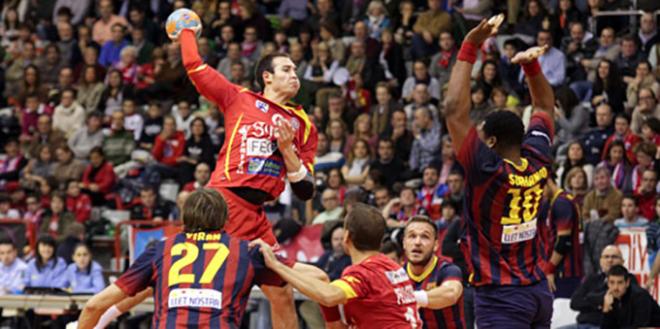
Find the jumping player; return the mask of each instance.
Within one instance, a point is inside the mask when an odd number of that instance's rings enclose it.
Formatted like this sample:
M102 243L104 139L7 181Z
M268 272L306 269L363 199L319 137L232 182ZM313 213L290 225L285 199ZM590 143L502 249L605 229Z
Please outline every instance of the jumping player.
M421 328L422 324L418 312L412 283L403 268L389 258L379 252L386 225L384 219L377 209L357 202L345 217L343 245L352 259L352 264L343 271L341 278L330 283L326 283L293 270L278 260L268 245L262 242L262 250L266 265L306 296L326 307L332 307L330 312L324 312L329 328L343 328L343 323L352 327L364 329L374 328L409 329ZM339 309L333 308L339 304Z
M404 231L403 246L407 261L404 266L416 289L415 293L425 329L462 329L466 327L465 323L462 278L462 273L459 267L453 264L447 258L435 256L439 247L437 227L429 218L422 216L415 216L408 221Z
M546 181L550 173L552 161L550 157L554 129L553 125L554 93L542 72L537 59L547 48L535 47L516 55L512 62L522 64L529 88L534 111L526 135L523 123L517 115L509 111L499 111L489 114L478 131L470 121L470 74L482 42L497 33L498 22L492 24L484 20L466 35L451 75L446 103L446 121L458 160L466 175L466 191L463 215L466 222L468 246L467 250L472 282L475 287L475 305L476 323L479 328L549 328L552 314L552 299L542 267L543 253L537 231L537 219Z
M222 197L217 191L210 189L202 189L194 192L188 197L183 208L184 232L159 242L155 246L148 248L118 280L88 301L79 319L78 328L84 329L93 328L101 316L111 305L142 292L153 286L155 309L151 328L182 328L197 327L201 325L212 328L239 328L252 285L257 284L282 285L286 283L264 266L262 255L255 249L249 250L247 241L240 240L222 232L227 219L227 205Z
M583 273L582 268L582 252L579 239L580 229L580 220L578 207L574 200L573 196L557 186L553 178L548 178L545 192L546 197L540 212L540 218L545 226L546 258L544 269L550 289L554 294L556 298L570 298L580 284Z

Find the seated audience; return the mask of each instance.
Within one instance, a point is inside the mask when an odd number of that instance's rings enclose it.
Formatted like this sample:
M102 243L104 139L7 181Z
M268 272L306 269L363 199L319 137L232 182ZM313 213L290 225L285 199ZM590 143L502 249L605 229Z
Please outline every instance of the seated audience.
M15 242L10 239L5 238L5 239L0 240L0 295L13 294L17 294L23 292L25 274L27 270L27 265L23 260L18 257L18 253Z
M92 254L90 248L84 244L78 244L75 248L73 255L73 263L68 266L64 275L64 287L70 289L71 293L91 293L95 294L106 288L101 266L97 262L92 260Z
M43 235L38 240L34 258L28 262L28 266L24 279L24 283L25 287L64 288L64 274L66 270L66 262L61 258L55 256L56 243L54 238L48 235Z

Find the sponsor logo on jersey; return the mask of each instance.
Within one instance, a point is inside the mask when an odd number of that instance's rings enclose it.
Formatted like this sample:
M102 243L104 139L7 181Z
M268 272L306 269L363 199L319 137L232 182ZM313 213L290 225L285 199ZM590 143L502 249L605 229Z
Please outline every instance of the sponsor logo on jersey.
M269 104L266 103L260 100L256 100L256 102L255 106L264 113L267 113L269 109Z
M537 230L537 222L536 218L533 220L525 223L514 225L507 225L503 226L502 233L501 242L504 244L512 244L527 241L532 239L536 236Z
M265 175L275 177L279 177L283 167L282 163L271 159L257 158L248 158L248 167L247 172L248 174Z
M385 275L392 285L395 285L400 283L407 282L409 278L406 272L403 268L401 268L395 271L389 271L385 272Z
M277 149L277 144L270 139L258 138L252 138L248 137L246 142L247 144L247 156L251 156L268 157L272 155Z
M413 286L409 284L402 287L400 287L394 288L394 291L397 297L397 303L398 305L402 305L416 303L416 299L414 295L414 291Z
M211 289L203 289L182 288L178 289L174 289L169 293L168 300L168 308L189 307L202 308L202 307L218 309L218 310L222 309L222 292Z

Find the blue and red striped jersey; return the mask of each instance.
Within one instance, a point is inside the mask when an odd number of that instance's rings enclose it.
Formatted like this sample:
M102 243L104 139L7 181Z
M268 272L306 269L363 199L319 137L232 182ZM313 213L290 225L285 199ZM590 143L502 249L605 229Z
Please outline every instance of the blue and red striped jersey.
M464 208L463 215L466 225L468 244L468 262L471 272L472 283L476 286L491 285L530 285L545 278L540 266L543 253L537 234L537 216L547 178L550 173L552 161L550 154L553 135L551 119L543 112L537 112L532 117L521 147L521 164L516 164L503 158L481 141L475 128L471 128L456 158L464 170L466 179Z
M572 249L564 257L561 263L557 266L556 277L562 278L583 277L582 256L582 247L580 243L580 237L581 227L578 207L572 195L565 191L560 189L548 201L544 202L541 212L541 216L544 226L545 236L543 240L545 242L545 258L547 262L552 255L558 232L571 230L571 241Z
M252 286L256 284L283 285L281 278L266 268L261 254L257 247L249 250L247 241L231 238L227 233L213 232L181 233L161 241L141 254L134 263L115 283L126 294L132 296L148 287L153 287L155 308L152 323L152 328L164 329L197 327L201 325L212 328L239 328Z
M434 256L431 262L433 263L419 276L413 274L410 269L410 265L406 263L405 267L409 276L413 282L415 290L429 290L441 286L444 282L451 281L455 281L462 282L462 272L459 267L455 265L445 258ZM466 328L464 313L464 305L463 296L462 296L455 305L438 310L434 310L426 308L420 308L420 315L422 319L424 329L461 329Z

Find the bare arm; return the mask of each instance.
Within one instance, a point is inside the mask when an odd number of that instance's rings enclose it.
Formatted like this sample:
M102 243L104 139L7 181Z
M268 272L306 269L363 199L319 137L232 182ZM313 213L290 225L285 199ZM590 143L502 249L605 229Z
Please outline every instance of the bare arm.
M110 307L116 303L124 299L126 295L116 284L112 284L96 295L86 303L78 322L78 329L92 329L97 323L102 314Z
M554 113L555 99L553 90L551 86L542 71L537 59L548 50L548 46L543 47L534 47L516 55L512 60L512 62L521 64L526 76L530 92L533 107L535 111L544 111L552 118L554 118Z
M427 291L428 297L428 305L425 307L435 310L445 308L453 305L457 303L462 295L463 291L463 286L461 282L455 280L443 282L441 286L435 288Z

